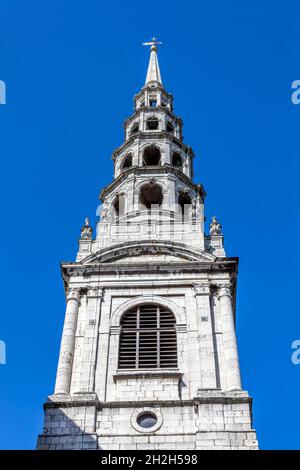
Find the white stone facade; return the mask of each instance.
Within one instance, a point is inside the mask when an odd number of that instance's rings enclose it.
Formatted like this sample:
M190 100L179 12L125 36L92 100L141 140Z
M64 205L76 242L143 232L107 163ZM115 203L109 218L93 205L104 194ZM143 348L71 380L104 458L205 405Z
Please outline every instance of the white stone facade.
M155 47L153 45L146 84L135 98L135 114L125 122L125 143L114 153L115 179L101 194L103 205L95 239L87 218L83 227L76 262L61 264L67 296L67 306L54 394L49 397L45 405L45 419L43 432L38 439L37 449L257 449L256 432L252 429L251 398L242 390L235 332L235 295L238 259L226 257L219 223L212 223L209 237L204 232L204 189L192 181L193 151L182 142L182 120L173 114L173 99L162 86ZM119 369L118 362L122 317L131 309L145 304L162 306L172 313L176 321L177 368ZM149 412L157 422L150 428L139 426L138 417ZM129 154L129 166L122 166ZM182 212L183 204L188 206L187 212ZM149 155L144 150L152 145ZM159 127L147 130L149 125ZM153 121L147 124L148 116Z

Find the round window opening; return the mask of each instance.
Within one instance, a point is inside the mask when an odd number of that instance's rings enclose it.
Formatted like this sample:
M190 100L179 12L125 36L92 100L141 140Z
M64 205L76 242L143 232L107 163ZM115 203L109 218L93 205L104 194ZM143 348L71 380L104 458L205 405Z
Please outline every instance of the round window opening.
M157 422L157 418L154 414L150 413L142 413L144 414L140 414L137 419L137 424L143 428L147 428L145 429L151 428L155 426Z

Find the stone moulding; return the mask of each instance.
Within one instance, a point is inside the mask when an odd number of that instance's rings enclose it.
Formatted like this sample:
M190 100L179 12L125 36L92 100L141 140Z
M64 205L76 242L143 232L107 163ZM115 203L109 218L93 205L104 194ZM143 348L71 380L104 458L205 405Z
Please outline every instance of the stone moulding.
M238 404L247 403L252 405L252 397L245 391L222 392L220 389L199 389L196 397L191 399L179 400L144 400L140 402L142 407L147 406L153 406L153 404L165 406L179 406L186 405L190 406L204 404ZM97 409L117 407L135 407L137 403L133 401L122 401L100 402L95 392L89 393L76 393L72 395L53 395L49 396L47 401L44 406L46 408L72 407L85 406L96 406ZM172 377L173 378L181 379L183 374L177 371L165 371L163 373L166 378ZM123 377L117 377L123 379L129 378L124 375ZM145 373L145 378L149 378L149 374ZM134 378L133 374L129 373L130 378ZM159 372L155 375L160 377Z
M134 370L130 371L117 371L117 373L113 375L114 382L119 380L136 379L134 378L141 379L153 379L157 378L161 379L168 378L172 378L180 380L183 376L183 374L177 370L171 371L156 370L150 371L137 371Z
M102 274L108 275L139 274L139 275L153 273L167 274L180 272L181 274L200 273L229 273L235 278L237 274L238 264L238 258L232 258L218 259L213 262L190 261L186 262L176 262L163 265L160 263L142 263L140 264L136 263L133 265L128 262L120 264L96 262L84 265L77 263L62 263L61 266L62 276L66 290L70 277L82 277L85 281L91 276ZM190 284L187 281L185 285Z
M97 395L94 391L89 393L76 393L72 395L58 394L49 396L45 404L44 403L44 408L70 407L74 406L78 407L79 406L94 406L99 404L99 400Z

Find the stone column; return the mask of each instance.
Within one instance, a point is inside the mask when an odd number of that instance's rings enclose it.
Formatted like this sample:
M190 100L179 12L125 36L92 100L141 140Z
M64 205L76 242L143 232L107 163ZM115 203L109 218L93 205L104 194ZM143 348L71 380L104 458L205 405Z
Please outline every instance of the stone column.
M55 394L69 394L70 390L71 379L73 362L75 341L75 336L77 324L78 312L80 297L80 293L78 289L71 289L67 297L67 302L65 318L61 343L55 388Z
M231 291L229 285L226 284L219 287L218 296L220 304L220 314L222 322L224 357L226 380L226 390L228 391L241 390L241 381L239 363L237 345L233 312Z

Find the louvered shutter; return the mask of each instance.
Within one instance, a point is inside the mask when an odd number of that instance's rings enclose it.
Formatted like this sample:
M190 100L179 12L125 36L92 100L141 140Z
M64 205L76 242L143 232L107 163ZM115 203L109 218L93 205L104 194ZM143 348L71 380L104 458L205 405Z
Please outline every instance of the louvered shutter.
M175 318L171 311L161 306L150 304L145 305L138 306L124 314L121 321L121 328L119 348L119 369L142 369L165 368L177 368L177 345L175 323Z

